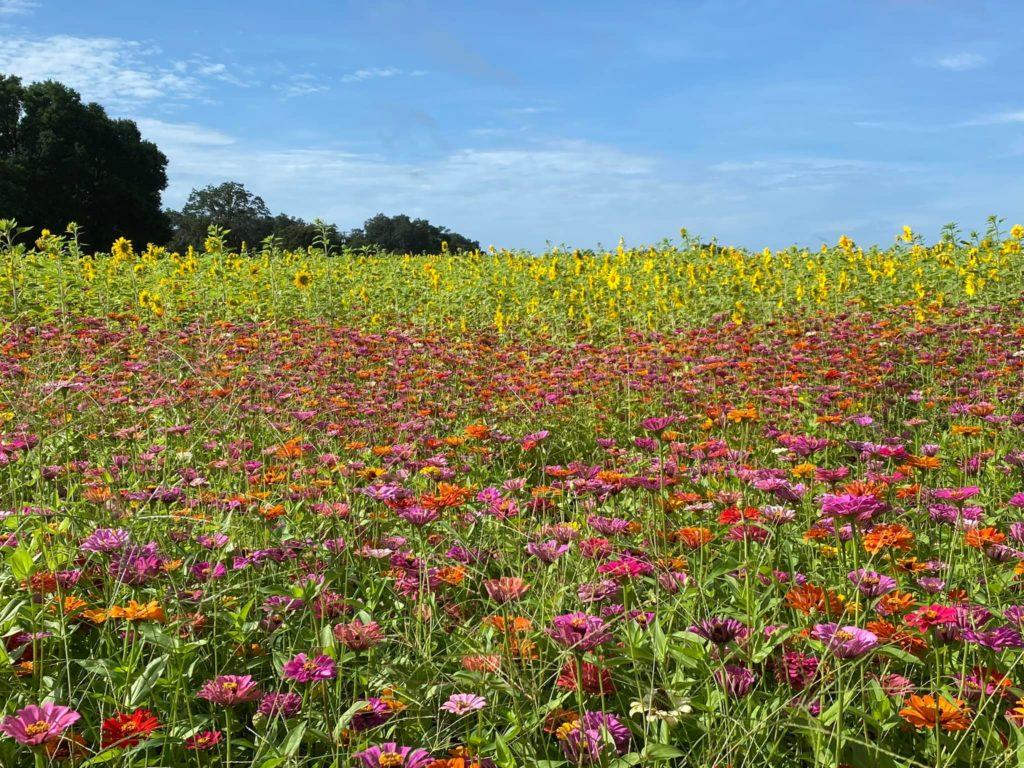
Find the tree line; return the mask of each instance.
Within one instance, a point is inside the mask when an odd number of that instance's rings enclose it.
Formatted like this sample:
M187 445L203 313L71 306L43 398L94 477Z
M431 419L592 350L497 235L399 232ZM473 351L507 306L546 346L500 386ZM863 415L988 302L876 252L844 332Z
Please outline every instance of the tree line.
M154 143L143 138L134 120L110 118L100 104L83 102L79 93L54 80L24 85L19 77L0 75L0 216L28 224L62 229L72 221L80 227L80 239L91 248L103 249L120 236L138 243L154 243L183 252L189 245L201 251L210 225L229 230L226 242L237 249L244 243L254 246L271 239L282 248L293 250L309 247L319 238L336 247L360 248L391 253L439 253L444 242L451 251L479 249L479 242L422 219L380 213L350 231L342 231L335 225L309 221L283 213L272 214L264 200L234 180L193 190L181 211L161 208L161 194L168 184L167 158Z

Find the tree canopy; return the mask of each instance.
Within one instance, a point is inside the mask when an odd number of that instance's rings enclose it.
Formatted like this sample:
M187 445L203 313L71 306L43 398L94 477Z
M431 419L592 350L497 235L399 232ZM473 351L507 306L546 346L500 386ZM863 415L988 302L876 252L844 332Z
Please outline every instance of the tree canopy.
M292 250L306 248L325 236L332 246L344 246L391 253L440 253L444 242L451 251L479 249L479 243L422 219L412 219L406 215L389 216L380 213L366 221L363 226L344 234L334 225L311 222L285 214L272 215L264 200L237 182L229 181L193 190L181 211L167 211L174 232L168 247L180 251L190 246L200 250L211 224L229 230L227 241L232 248L239 248L243 242L251 247L259 245L265 238L272 236L280 247Z
M106 247L120 235L139 243L164 243L170 233L160 202L161 191L167 186L167 158L153 143L143 139L134 121L110 118L98 103L83 103L77 92L52 80L24 86L18 77L0 75L0 215L27 225L62 229L72 221L81 227L81 241L95 248Z
M367 220L361 228L354 229L346 238L346 243L352 247L365 247L392 253L439 253L442 249L442 243L446 243L450 251L469 251L479 249L479 243L446 228L434 225L424 219L412 219L404 214L392 216L380 213Z

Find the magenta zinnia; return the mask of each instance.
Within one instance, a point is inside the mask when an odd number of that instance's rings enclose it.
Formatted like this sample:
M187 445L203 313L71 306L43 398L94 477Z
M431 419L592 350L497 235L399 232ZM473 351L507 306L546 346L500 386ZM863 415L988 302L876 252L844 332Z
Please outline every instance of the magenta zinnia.
M260 696L256 682L249 676L222 675L205 683L197 694L198 697L222 706L230 706L254 700Z
M21 744L29 746L36 746L56 740L64 731L80 719L80 714L72 709L45 701L42 705L29 705L10 716L5 717L0 726L1 731Z

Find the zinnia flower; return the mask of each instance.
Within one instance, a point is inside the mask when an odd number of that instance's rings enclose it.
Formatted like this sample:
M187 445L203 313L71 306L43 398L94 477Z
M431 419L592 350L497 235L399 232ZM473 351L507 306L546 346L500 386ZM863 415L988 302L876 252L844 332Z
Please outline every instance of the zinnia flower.
M690 626L690 631L719 646L723 646L738 638L746 635L746 627L739 621L733 618L713 617L700 622L697 626Z
M159 720L147 709L137 709L130 714L119 713L103 721L101 729L103 747L128 747L136 745L160 726Z
M56 740L68 728L81 718L80 714L72 709L45 701L42 705L29 705L10 716L5 717L0 726L1 731L21 744L29 746L36 746Z
M854 626L839 626L833 623L815 625L811 633L812 637L821 641L838 657L844 659L851 659L863 655L878 645L878 637L870 631Z
M433 759L425 749L399 746L394 742L388 742L383 744L374 746L357 753L353 757L357 760L366 768L423 768L431 763Z
M891 577L861 568L848 574L848 578L864 597L873 598L880 597L897 588L898 582Z
M338 624L334 626L333 631L335 638L347 648L353 651L359 651L368 649L379 643L385 637L377 622L364 622L357 618L346 624Z
M473 694L464 693L460 694L453 694L439 709L460 716L484 709L487 703L485 697Z
M955 608L939 605L928 605L908 614L904 618L905 622L923 632L927 632L931 627L957 623L957 613Z
M579 612L556 616L553 621L553 626L547 631L550 637L560 644L573 650L584 651L590 650L611 639L611 634L608 630L602 618Z
M970 710L964 701L957 699L949 700L942 696L936 697L932 695L918 696L913 694L905 702L905 706L899 713L901 717L916 728L925 729L941 728L946 731L955 731L966 730L970 724Z
M186 750L195 751L203 751L213 749L221 740L223 736L222 732L218 730L208 730L197 733L183 741L183 746Z
M734 698L742 698L750 692L756 681L756 674L746 667L738 665L727 665L722 669L717 670L714 675L716 680L722 687L728 695Z
M221 706L232 706L254 700L260 696L256 682L249 676L222 675L205 683L196 696Z
M598 711L587 711L580 719L564 724L557 729L556 735L561 743L563 753L571 765L600 765L611 756L621 756L627 751L630 739L630 730L613 715Z
M292 692L273 692L265 695L261 700L258 710L260 714L266 717L280 716L286 718L293 717L301 711L302 699L299 694Z
M530 584L521 578L515 577L502 577L486 581L484 585L489 597L500 605L517 600L525 595L530 588Z
M306 683L332 679L336 676L336 665L334 660L326 655L320 655L312 659L301 653L283 665L283 676L287 679L291 679L301 683Z

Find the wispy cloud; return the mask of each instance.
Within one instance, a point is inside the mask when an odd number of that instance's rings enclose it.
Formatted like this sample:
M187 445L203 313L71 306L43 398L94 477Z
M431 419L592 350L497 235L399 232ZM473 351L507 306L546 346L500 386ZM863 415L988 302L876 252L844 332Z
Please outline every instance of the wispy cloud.
M742 177L743 186L763 189L819 191L835 189L852 181L908 169L906 165L858 159L808 157L782 157L741 162L723 162L712 165L709 170L713 173Z
M931 66L956 72L978 69L985 66L988 62L987 58L980 54L969 52L961 52L945 55L931 61Z
M1006 125L1024 123L1024 110L1007 111L983 115L977 118L963 123L962 125L967 127L976 126Z
M375 79L391 78L405 75L406 76L415 77L422 76L427 73L423 70L415 70L407 72L396 67L388 66L389 67L366 68L361 69L345 74L340 78L343 83L352 83Z
M273 86L274 90L281 92L287 97L298 97L311 95L326 92L330 90L328 86L319 81L317 77L311 74L302 73L304 74L289 75L283 82L278 83Z
M918 133L936 133L967 128L1008 125L1012 125L1024 123L1024 110L1009 110L979 115L971 119L956 121L923 121L919 122L903 121L858 121L853 124L858 127L892 131Z
M265 198L273 209L307 217L319 216L345 227L355 226L379 211L423 216L465 232L506 244L523 244L522 230L532 228L530 245L539 245L546 238L593 242L600 237L612 242L622 233L612 228L586 231L572 223L600 219L610 223L651 215L650 199L677 200L686 196L680 183L662 179L657 159L595 142L555 140L495 149L458 148L416 162L338 148L273 149L240 140L229 143L218 140L203 144L193 141L195 127L160 124L154 135L169 157L171 184L165 196L166 205L180 206L192 188L234 178ZM702 201L714 199L716 192L708 187L691 196Z
M140 118L135 121L145 139L155 142L166 152L174 153L208 147L225 147L236 143L234 137L213 129L193 123L179 123L150 118Z
M29 13L40 5L36 0L0 0L0 16L19 15Z
M166 63L159 48L138 42L112 38L59 35L45 38L0 38L0 71L15 74L30 82L54 79L79 91L85 99L98 101L117 110L131 109L144 104L192 101L203 97L206 83L211 79L228 80L226 66L204 59Z

